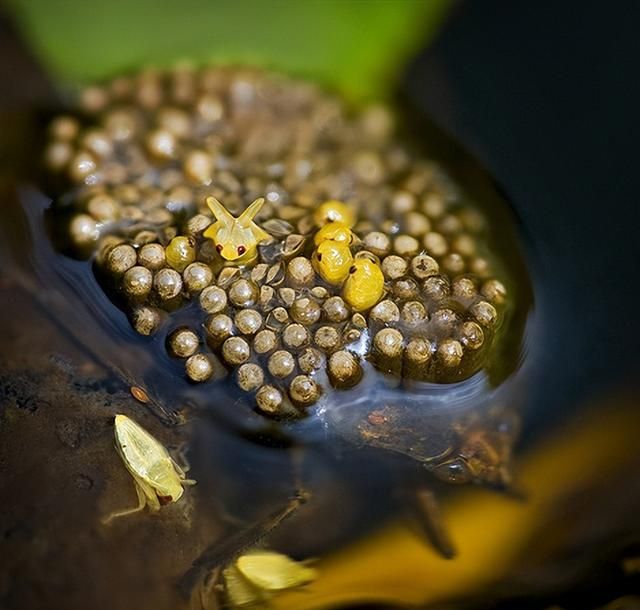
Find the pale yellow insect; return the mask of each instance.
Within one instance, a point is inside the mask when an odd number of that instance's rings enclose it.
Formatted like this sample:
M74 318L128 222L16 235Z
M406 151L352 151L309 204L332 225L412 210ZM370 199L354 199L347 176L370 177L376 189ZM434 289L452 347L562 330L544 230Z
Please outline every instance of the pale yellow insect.
M205 237L213 241L218 252L225 260L232 261L237 264L248 264L257 258L257 244L271 237L268 233L255 224L253 220L260 210L264 202L263 198L256 199L237 219L216 199L208 196L206 202L217 220L204 233Z
M240 556L229 566L223 572L224 586L229 603L235 608L258 603L267 603L271 595L279 591L294 589L309 583L317 578L317 570L295 561L283 554L266 550L254 550Z
M133 420L122 414L116 414L114 423L116 447L127 469L133 478L139 502L136 507L113 513L103 520L105 524L115 518L141 511L147 506L154 512L159 510L162 505L179 501L186 485L194 485L196 481L186 478L185 471L175 462L162 444Z

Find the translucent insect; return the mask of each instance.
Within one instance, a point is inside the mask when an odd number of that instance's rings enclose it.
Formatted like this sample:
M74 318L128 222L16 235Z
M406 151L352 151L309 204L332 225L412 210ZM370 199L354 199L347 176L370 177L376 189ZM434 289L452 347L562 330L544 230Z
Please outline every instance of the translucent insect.
M215 198L209 197L206 201L217 220L204 233L205 237L211 239L214 243L217 251L225 260L234 262L238 264L248 264L257 258L257 244L271 237L268 233L258 226L253 220L260 210L264 202L263 198L256 199L237 219Z
M102 521L106 524L115 518L141 511L147 506L154 512L159 510L161 506L178 501L183 494L185 485L194 485L196 481L186 478L185 471L175 462L162 444L133 420L122 414L116 414L114 423L116 447L127 469L133 477L139 502L136 507L112 513Z
M355 214L351 207L344 203L336 200L332 200L322 203L315 211L313 217L317 226L321 227L330 222L339 222L351 228L355 223Z
M367 257L358 257L353 262L348 271L348 274L343 287L343 299L356 311L364 311L369 309L375 305L380 299L384 292L384 277L379 265L374 261Z
M227 601L231 607L236 608L253 604L267 604L271 595L277 592L297 588L313 581L317 576L317 571L280 553L266 550L255 550L239 556L234 562L223 570L223 584Z

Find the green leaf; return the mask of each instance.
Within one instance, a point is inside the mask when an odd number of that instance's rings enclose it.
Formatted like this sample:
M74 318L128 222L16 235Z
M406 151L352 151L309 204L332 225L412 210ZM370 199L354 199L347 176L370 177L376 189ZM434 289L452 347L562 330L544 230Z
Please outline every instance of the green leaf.
M104 3L81 0L9 0L9 6L18 25L44 64L65 84L96 80L145 65L163 67L179 61L249 63L273 68L314 79L338 90L349 98L358 100L383 96L392 89L405 61L435 32L450 4L449 0L113 0Z

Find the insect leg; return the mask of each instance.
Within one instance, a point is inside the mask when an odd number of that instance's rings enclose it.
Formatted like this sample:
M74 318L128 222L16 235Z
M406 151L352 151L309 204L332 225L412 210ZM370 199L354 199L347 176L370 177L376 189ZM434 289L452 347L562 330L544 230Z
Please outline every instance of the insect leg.
M116 518L136 513L144 509L147 503L147 498L145 493L140 484L134 480L134 483L138 499L138 504L136 507L119 511L114 511L106 517L102 519L102 523L106 525Z
M444 558L451 559L456 555L455 547L445 527L440 509L432 491L425 488L421 488L414 492L413 503L414 512L424 533L430 541L442 555Z
M304 458L303 449L295 446L292 450L291 461L292 477L294 489L294 497L292 498L292 502L296 503L296 507L308 501L311 495L304 485L303 480L302 469Z
M308 493L301 489L296 489L295 495L289 499L286 505L264 520L249 527L245 527L228 536L224 540L216 541L203 551L194 561L190 569L183 575L178 584L178 588L185 597L191 595L195 586L204 573L210 572L213 568L223 566L241 551L254 546L297 510L308 499Z
M185 457L182 450L178 453L180 453L180 458L183 463L181 466L178 462L171 457L170 458L173 466L181 481L180 481L183 486L195 485L197 481L193 479L186 479L186 473L190 470L190 466Z
M223 601L222 599L224 590L222 582L222 568L218 567L213 569L202 581L199 587L194 587L190 601L189 610L221 610Z

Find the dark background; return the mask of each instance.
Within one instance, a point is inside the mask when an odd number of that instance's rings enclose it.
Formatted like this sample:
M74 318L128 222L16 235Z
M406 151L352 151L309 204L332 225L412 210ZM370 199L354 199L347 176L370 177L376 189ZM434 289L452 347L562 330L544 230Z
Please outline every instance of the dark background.
M520 219L534 281L539 325L535 345L536 372L531 399L539 423L562 407L564 412L605 391L636 382L639 362L638 264L640 260L638 152L640 93L640 2L519 2L487 0L460 2L435 42L416 59L407 72L402 93L471 151L487 169L511 201Z

